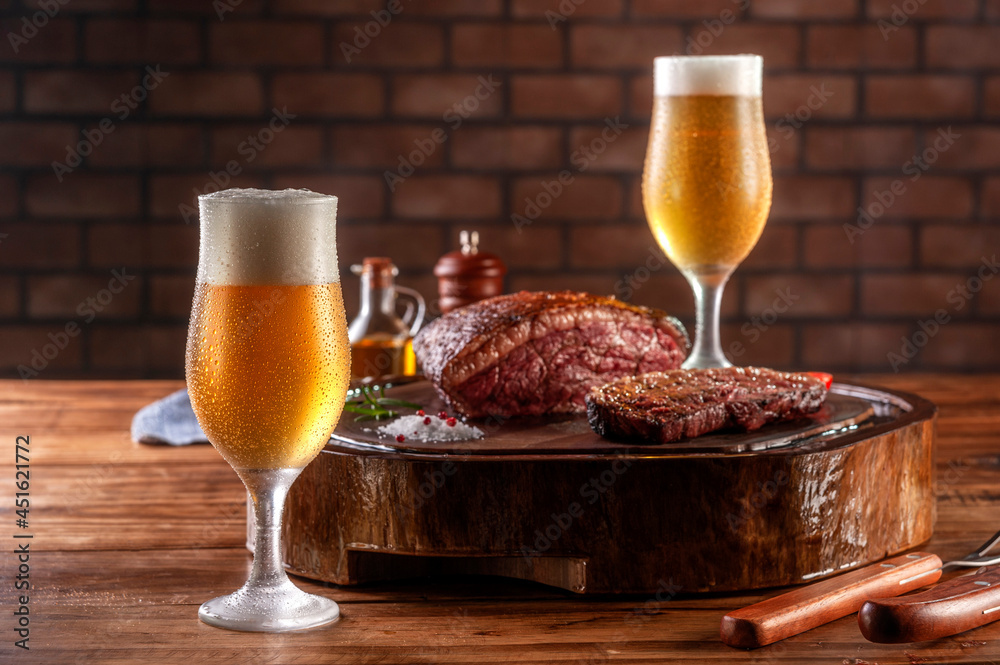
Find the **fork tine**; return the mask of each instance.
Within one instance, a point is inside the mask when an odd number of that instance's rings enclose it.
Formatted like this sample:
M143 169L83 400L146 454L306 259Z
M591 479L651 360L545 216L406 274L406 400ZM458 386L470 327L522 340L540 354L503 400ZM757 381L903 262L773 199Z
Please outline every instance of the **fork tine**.
M976 551L965 558L965 560L981 557L987 553L997 545L1000 541L1000 531L992 536L985 542Z

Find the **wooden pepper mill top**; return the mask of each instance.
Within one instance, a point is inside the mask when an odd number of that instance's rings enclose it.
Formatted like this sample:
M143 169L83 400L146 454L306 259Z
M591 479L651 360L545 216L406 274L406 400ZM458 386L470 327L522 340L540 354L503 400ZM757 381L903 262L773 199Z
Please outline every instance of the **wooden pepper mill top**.
M440 258L434 269L434 273L437 278L441 312L445 313L474 302L502 294L503 290L503 278L507 271L506 267L500 258L492 254L478 251L478 231L467 232L463 230L460 235L462 249L445 254Z

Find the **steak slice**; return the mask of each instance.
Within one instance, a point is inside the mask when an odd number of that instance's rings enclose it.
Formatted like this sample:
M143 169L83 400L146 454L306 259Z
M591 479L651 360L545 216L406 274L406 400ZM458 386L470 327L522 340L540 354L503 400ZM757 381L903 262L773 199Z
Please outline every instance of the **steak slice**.
M578 413L585 410L584 397L590 388L624 376L679 367L691 346L681 323L660 311L623 303L613 298L566 291L562 292L523 292L495 297L454 310L429 324L416 336L413 347L425 373L451 408L469 417Z
M592 389L586 397L588 421L595 432L607 438L650 443L668 443L731 427L751 432L769 423L792 419L818 410L825 400L827 389L823 380L804 374L782 372L765 368L732 367L728 368L659 371L621 379Z

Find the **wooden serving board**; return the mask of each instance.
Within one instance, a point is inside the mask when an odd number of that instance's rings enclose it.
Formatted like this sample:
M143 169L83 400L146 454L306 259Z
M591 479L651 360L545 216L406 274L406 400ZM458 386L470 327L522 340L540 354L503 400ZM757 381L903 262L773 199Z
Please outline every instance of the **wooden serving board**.
M748 433L725 433L664 445L620 444L592 433L584 417L469 421L487 432L483 440L425 443L378 436L373 423L355 423L347 413L327 447L299 478L289 494L283 531L286 567L298 574L343 585L443 573L494 574L533 580L583 593L732 591L807 582L880 559L930 539L934 525L933 458L936 407L914 395L835 382L823 410L810 417ZM390 389L387 395L423 404L429 414L445 409L427 381Z

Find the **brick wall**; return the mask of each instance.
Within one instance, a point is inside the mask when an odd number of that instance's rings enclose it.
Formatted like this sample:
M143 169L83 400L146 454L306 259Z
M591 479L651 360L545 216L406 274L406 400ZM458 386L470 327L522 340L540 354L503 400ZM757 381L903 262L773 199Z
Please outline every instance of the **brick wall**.
M764 97L775 178L774 203L765 235L726 291L724 336L737 362L841 370L1000 369L1000 284L988 259L1000 246L1000 0L403 0L397 5L374 0L160 0L50 0L4 6L0 71L0 370L9 377L34 360L40 376L180 376L197 250L197 229L188 208L216 180L239 186L303 186L339 195L341 269L367 255L391 255L401 268L401 281L433 297L432 265L466 227L480 230L484 248L502 255L510 267L508 289L574 288L621 295L692 319L692 296L678 272L662 262L643 219L639 183L651 105L651 61L656 54L760 52L766 64ZM528 204L565 168L574 178L545 208L533 212ZM356 279L344 275L349 314L357 306ZM510 215L537 212L531 224L516 228ZM622 132L601 132L617 120Z

